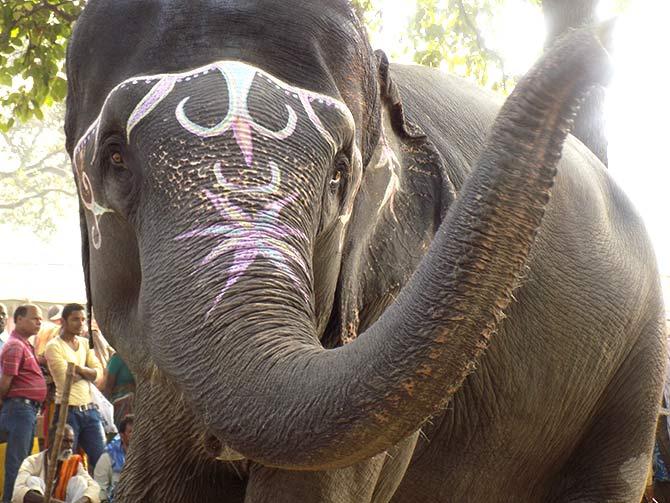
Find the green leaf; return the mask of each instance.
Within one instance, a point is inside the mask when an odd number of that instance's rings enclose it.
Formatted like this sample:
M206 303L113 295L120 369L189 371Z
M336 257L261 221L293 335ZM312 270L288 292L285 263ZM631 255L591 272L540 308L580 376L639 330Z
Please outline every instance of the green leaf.
M65 98L67 91L67 83L65 79L57 77L52 84L51 89L51 94L54 100L59 101Z

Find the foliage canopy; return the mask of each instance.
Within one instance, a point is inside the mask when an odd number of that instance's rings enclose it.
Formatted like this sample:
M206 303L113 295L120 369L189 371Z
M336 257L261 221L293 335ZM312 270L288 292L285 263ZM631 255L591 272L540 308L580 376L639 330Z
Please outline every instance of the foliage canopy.
M43 109L64 99L67 87L63 68L67 41L71 33L72 27L84 5L84 0L4 0L1 7L0 18L0 129L7 132L17 121L24 122L33 117L43 119Z

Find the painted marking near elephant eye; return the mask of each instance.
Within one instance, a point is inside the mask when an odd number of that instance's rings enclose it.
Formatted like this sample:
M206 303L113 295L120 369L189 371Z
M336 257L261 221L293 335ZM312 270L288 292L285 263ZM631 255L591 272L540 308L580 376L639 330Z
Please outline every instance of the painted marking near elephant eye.
M195 238L219 238L219 243L200 261L199 266L207 266L221 256L232 255L232 262L222 274L227 279L206 315L209 316L232 286L237 283L256 259L262 256L279 271L289 278L301 293L305 301L309 303L310 295L305 286L309 275L309 269L300 252L288 243L288 238L293 237L305 242L307 238L301 230L286 224L282 224L278 217L281 210L288 204L296 200L296 196L292 195L276 201L268 202L265 207L253 215L221 196L205 189L205 194L222 218L220 222L201 228L187 231L177 236L176 240L183 240ZM305 275L301 281L294 269L295 265Z
M80 140L73 153L73 161L76 180L80 199L86 211L91 213L93 221L90 231L91 242L95 249L100 249L102 242L102 235L100 229L100 218L106 213L113 213L113 210L107 208L99 204L96 200L91 181L88 175L84 170L86 149L85 148L90 138L97 129L97 121L95 127Z

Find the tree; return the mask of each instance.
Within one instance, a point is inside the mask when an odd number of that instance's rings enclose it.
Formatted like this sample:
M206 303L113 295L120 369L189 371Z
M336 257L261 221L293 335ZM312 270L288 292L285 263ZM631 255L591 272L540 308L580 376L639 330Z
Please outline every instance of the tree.
M9 132L0 132L0 150L4 152L7 160L0 170L0 213L3 222L19 226L25 225L33 228L37 233L49 234L57 229L58 219L65 214L75 211L77 204L75 186L71 172L69 159L63 148L64 138L62 127L64 108L62 104L47 110L42 120L33 119L21 125L16 126Z
M427 66L443 68L450 72L472 79L484 86L506 94L510 92L520 75L511 75L506 71L504 59L487 43L479 25L482 19L493 19L505 4L507 0L417 0L415 12L407 28L411 45L406 49L412 54L414 62ZM356 11L365 22L369 30L373 32L380 28L379 16L380 6L379 2L374 0L352 0ZM539 9L540 0L526 0Z
M483 18L492 18L505 5L505 0L417 0L417 9L408 28L413 47L414 61L420 64L435 67L445 67L448 71L473 79L481 85L506 94L510 92L521 75L511 75L506 71L504 59L487 44L479 26ZM532 5L542 10L547 28L545 47L549 47L563 34L570 29L596 24L599 0L526 0ZM605 134L605 88L596 86L583 103L575 120L573 135L580 139L607 166L607 140ZM356 0L354 4L359 14L367 20L379 8L374 0ZM627 6L630 0L616 0L616 10L622 12Z
M494 90L505 90L513 88L514 77L507 75L503 59L498 53L488 47L480 30L477 26L477 18L481 16L492 16L495 9L502 4L502 0L478 0L467 2L460 0L450 0L445 3L437 0L418 0L416 12L409 26L409 32L413 41L414 59L417 63L433 67L445 67L450 72L472 78L482 85L490 87ZM497 69L500 77L491 79L492 68Z
M0 130L7 131L18 121L24 122L33 117L42 119L44 108L63 100L66 94L66 82L63 70L66 46L73 25L84 5L84 0L13 0L9 2L3 1L0 14Z

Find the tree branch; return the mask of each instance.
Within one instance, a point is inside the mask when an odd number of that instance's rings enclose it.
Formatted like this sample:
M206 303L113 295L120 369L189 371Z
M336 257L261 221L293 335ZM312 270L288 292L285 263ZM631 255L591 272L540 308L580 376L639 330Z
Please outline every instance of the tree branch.
M45 167L39 170L41 175L42 172L43 173L47 173L56 175L61 176L67 176L72 174L70 170L68 169L64 169L57 167Z
M41 159L30 165L29 166L21 167L13 171L8 171L0 172L0 180L9 179L15 177L19 172L25 175L36 176L45 173L67 176L70 170L52 166L43 166L44 163L50 159L64 154L59 151L55 151L48 154Z
M502 72L502 86L506 91L506 81L508 77L505 71L504 62L502 57L497 52L487 48L482 36L468 14L462 0L457 0L460 13L462 18L468 27L474 34L478 48L484 54L490 59L495 60Z
M69 22L69 23L73 23L77 20L78 16L74 16L67 14L57 8L65 5L70 2L64 2L54 5L52 5L47 2L45 7L61 18Z
M53 193L59 193L74 197L77 195L75 193L60 189L47 189L39 192L36 192L18 200L11 203L0 203L0 209L13 209L18 208L22 206L32 200L37 198L41 198L48 194Z
M60 151L55 151L48 154L41 159L30 165L25 167L22 171L26 174L31 174L36 171L46 172L48 168L44 167L39 167L44 163L50 159L64 154ZM68 173L64 170L60 170L64 173Z
M54 5L50 4L46 1L35 7L26 13L14 18L14 24L10 28L19 25L27 18L33 17L37 13L44 10L47 10L55 14L57 18L62 19L70 23L74 23L77 19L78 16L74 16L67 14L58 8L66 5L71 2L62 2Z

